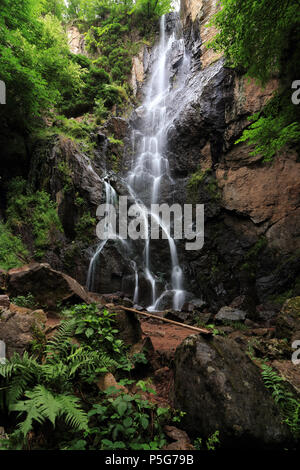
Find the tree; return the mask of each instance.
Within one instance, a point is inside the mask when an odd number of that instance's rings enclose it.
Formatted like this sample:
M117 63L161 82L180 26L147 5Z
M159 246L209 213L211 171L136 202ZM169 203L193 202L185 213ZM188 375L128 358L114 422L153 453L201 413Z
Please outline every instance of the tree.
M221 8L211 22L220 30L210 45L217 51L224 51L228 59L228 65L245 68L250 76L257 78L264 83L275 73L282 71L282 67L287 61L287 51L299 47L295 41L299 38L300 12L300 0L220 0Z
M69 60L69 50L65 33L58 18L49 13L45 14L45 3L41 0L2 0L2 9L0 15L0 53L1 79L5 82L7 90L7 105L0 108L2 122L8 122L21 129L28 131L39 116L44 115L60 101L62 95L66 88L81 88L81 67Z
M300 108L291 103L291 88L293 81L299 78L299 71L300 51L299 47L300 35L300 0L220 0L221 10L216 14L211 23L218 28L219 32L212 41L210 45L215 51L221 51L225 53L228 66L235 67L247 73L247 75L256 79L263 85L271 78L275 76L280 78L280 86L275 96L268 104L261 113L257 113L249 119L253 122L237 142L245 141L256 146L252 154L254 155L261 154L265 160L270 160L284 145L299 143L300 135Z

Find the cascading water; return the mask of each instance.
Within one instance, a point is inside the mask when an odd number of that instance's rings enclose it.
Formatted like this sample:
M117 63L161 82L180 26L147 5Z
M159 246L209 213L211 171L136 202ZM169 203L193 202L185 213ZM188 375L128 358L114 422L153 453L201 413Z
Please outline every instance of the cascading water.
M151 305L147 307L149 311L159 310L160 303L166 295L172 295L173 309L180 310L184 302L185 294L183 287L183 272L179 264L176 244L170 233L170 227L165 225L159 216L152 213L149 205L162 202L162 183L169 184L171 188L174 183L170 175L169 162L165 155L167 144L166 138L168 129L173 120L168 114L168 105L176 94L180 92L178 88L174 91L171 85L172 70L170 59L173 49L182 50L181 70L183 74L189 67L189 61L184 50L184 40L176 37L175 30L170 34L166 34L166 17L162 16L160 23L160 40L156 50L156 58L153 64L152 71L147 87L146 95L141 110L141 130L133 130L132 137L132 146L134 150L134 157L132 161L132 166L125 180L125 184L129 195L139 209L144 220L147 236L145 240L143 252L143 259L138 268L136 260L131 259L131 266L134 272L135 283L134 296L134 302L140 301L139 272L143 274L151 288ZM151 253L151 243L149 221L150 216L155 220L168 242L171 262L171 278L162 294L157 287L158 276L153 272ZM90 263L87 285L89 289L93 288L96 265L97 259L107 243L103 241L99 245ZM109 183L105 182L107 204L116 204L116 194Z
M96 250L90 261L87 277L86 285L89 291L92 291L94 287L95 272L97 267L97 262L99 258L100 254L104 248L108 240L108 239L101 241ZM106 204L106 212L109 214L112 207L115 207L117 203L117 194L113 187L106 181L104 181L105 188ZM112 232L112 226L106 228L108 231Z

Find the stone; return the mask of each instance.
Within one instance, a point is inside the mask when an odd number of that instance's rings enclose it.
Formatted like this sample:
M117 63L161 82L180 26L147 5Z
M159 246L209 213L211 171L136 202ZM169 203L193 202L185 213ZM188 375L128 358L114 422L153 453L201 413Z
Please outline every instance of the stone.
M25 295L31 293L34 297L37 303L41 306L47 306L48 309L56 310L58 303L90 303L90 299L86 291L76 280L61 272L52 269L49 264L43 263L33 263L20 268L12 269L8 272L8 290L11 296Z
M277 318L276 323L276 337L282 339L286 339L291 343L296 340L300 340L300 296L286 300L284 304L280 313Z
M299 198L300 190L300 168L296 152L290 152L282 151L273 161L270 167L264 165L248 167L244 165L236 169L218 168L216 174L219 186L222 190L222 203L227 210L235 211L251 218L254 224L265 224L266 236L271 246L285 253L293 253L300 245L300 241L297 228L300 220Z
M110 387L115 387L118 391L126 393L128 393L128 389L125 386L118 384L114 376L110 373L106 373L106 374L100 377L96 383L99 389L103 392L109 388Z
M167 437L175 441L171 443L164 447L164 450L194 450L194 448L191 443L190 439L186 432L173 426L169 426L167 424L164 428L165 433Z
M10 358L14 352L21 354L30 349L33 339L40 340L41 335L44 335L45 332L46 316L43 310L29 311L25 308L26 312L5 310L0 311L0 338L6 345L6 354L7 358Z
M8 296L6 295L0 295L0 308L4 308L8 309L10 305L10 300Z
M176 350L174 365L174 384L172 392L175 408L187 412L180 424L190 436L206 438L219 429L220 439L224 448L277 448L286 444L291 440L290 430L282 422L280 411L269 392L264 385L259 369L232 339L215 336L208 340L201 336L194 335L187 338Z
M227 321L234 322L244 322L244 321L246 317L247 313L241 310L226 306L223 306L219 311L215 317L215 321L222 323Z
M142 336L142 331L139 319L135 313L122 310L114 309L112 307L112 311L116 313L115 319L116 323L116 327L119 331L119 336L125 344L130 345L136 344L141 340Z

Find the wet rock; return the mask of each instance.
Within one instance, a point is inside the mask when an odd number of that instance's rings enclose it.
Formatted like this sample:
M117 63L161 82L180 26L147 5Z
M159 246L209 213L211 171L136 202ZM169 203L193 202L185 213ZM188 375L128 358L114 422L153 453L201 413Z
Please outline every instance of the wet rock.
M12 269L8 272L8 290L11 296L25 295L31 293L34 297L37 303L42 306L46 306L50 309L56 310L58 303L90 303L90 299L86 291L76 280L61 272L54 270L46 263L33 263L20 268Z
M199 335L189 336L177 349L175 357L175 365L174 388L172 394L174 398L174 406L187 413L183 419L182 425L189 435L207 437L216 431L220 430L220 439L224 447L255 448L275 448L288 442L291 438L289 430L282 423L279 410L270 393L264 386L259 368L254 364L232 339L215 336L209 341Z
M241 310L230 307L224 306L219 311L215 317L215 320L220 323L228 321L233 322L242 322L245 320L247 313Z
M0 310L0 338L6 345L6 354L9 359L15 351L16 353L23 354L25 350L29 350L34 339L40 340L41 336L45 333L46 316L43 310L29 311L31 310L18 308L14 311L8 310Z
M294 298L288 299L283 306L281 312L277 318L276 323L276 337L282 339L286 338L289 342L293 342L295 340L300 340L300 296Z

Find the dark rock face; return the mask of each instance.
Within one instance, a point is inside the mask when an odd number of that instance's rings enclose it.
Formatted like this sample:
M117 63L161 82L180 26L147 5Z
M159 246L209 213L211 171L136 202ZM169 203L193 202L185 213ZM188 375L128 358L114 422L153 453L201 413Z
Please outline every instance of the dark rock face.
M58 303L62 303L67 301L73 303L89 303L90 299L86 291L76 280L65 274L54 270L47 264L43 264L33 263L33 264L10 270L8 274L8 291L11 296L25 295L30 292L35 298L39 305L46 306L50 309L56 310Z
M279 410L270 393L264 386L259 369L238 346L235 341L217 336L209 340L194 335L189 337L177 348L175 356L174 405L187 413L183 420L184 429L192 436L203 436L207 437L216 431L220 430L220 440L224 447L255 448L263 447L275 448L288 442L291 437L287 428L282 424Z

